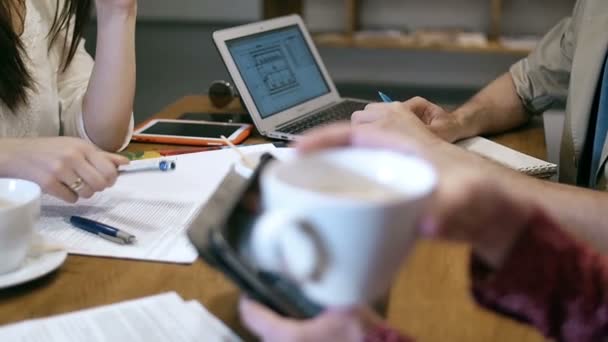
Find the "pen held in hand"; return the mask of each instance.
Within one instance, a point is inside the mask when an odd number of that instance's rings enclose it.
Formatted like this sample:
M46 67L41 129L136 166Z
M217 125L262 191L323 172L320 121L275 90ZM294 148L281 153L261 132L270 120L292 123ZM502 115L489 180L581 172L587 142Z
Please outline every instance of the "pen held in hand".
M394 102L389 96L380 91L378 91L378 93L383 102L388 103Z
M176 169L176 161L172 160L163 159L161 160L143 161L120 166L118 169L120 173L127 172L154 171L158 171L165 172L172 171Z

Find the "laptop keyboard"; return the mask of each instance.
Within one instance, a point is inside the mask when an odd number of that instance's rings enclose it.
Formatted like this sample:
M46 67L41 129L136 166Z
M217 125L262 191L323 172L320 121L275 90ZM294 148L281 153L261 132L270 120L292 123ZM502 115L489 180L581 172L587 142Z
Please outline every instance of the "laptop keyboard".
M350 120L352 113L356 111L364 109L367 103L346 100L325 110L293 123L277 130L280 132L296 135L317 126L328 124L333 122Z

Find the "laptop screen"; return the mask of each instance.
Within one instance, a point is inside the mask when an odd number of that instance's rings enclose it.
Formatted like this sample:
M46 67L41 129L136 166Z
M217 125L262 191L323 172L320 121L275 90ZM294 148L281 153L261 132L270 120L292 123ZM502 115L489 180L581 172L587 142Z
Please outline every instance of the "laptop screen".
M330 89L298 25L286 27L235 39L226 42L228 49L251 96L262 118L266 118L317 97L329 93Z

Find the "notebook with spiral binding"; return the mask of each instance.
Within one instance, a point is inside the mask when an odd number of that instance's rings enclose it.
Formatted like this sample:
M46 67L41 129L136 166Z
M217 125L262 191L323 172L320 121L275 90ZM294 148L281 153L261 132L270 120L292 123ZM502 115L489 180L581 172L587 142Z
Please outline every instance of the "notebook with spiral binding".
M556 164L550 163L542 160L517 151L482 137L474 137L458 142L456 145L494 161L525 174L539 178L549 178L557 174L558 169Z

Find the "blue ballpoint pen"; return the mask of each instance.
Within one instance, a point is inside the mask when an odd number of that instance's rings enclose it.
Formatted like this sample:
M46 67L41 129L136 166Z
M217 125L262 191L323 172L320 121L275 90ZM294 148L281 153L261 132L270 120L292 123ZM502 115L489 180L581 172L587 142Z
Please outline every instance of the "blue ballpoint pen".
M391 98L382 92L379 91L378 93L383 102L388 103L394 102Z
M70 223L74 226L78 228L99 236L102 238L121 244L132 244L136 242L136 237L130 234L105 224L89 219L83 217L75 216L70 217Z

